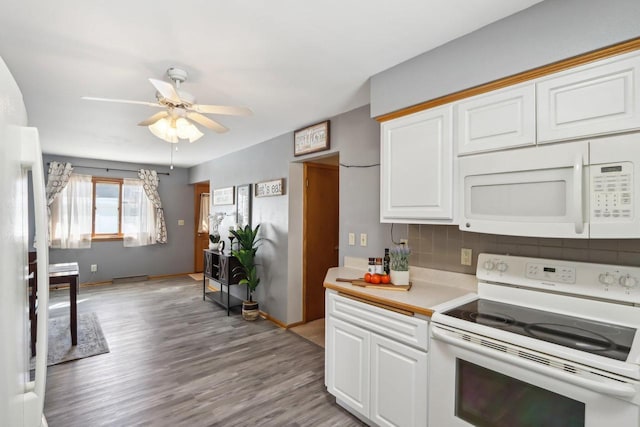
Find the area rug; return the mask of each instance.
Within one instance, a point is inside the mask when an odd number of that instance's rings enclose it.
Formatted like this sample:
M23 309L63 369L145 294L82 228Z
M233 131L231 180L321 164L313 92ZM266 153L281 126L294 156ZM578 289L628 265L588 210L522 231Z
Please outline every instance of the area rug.
M193 274L189 274L189 276L193 279L197 281L202 281L204 277L203 278L203 273L195 273Z
M70 320L69 316L54 317L49 319L48 346L48 358L47 365L50 366L79 359L97 355L109 352L109 348L101 328L96 313L78 313L78 343L75 347L71 345Z

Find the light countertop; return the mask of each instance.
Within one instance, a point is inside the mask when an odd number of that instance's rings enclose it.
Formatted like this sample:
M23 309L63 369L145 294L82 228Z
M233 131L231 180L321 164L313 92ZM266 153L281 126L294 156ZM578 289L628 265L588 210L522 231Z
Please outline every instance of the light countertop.
M359 262L349 263L347 259L344 267L335 267L328 270L324 282L324 287L330 289L359 298L368 302L379 304L431 317L433 313L433 307L439 304L470 293L475 293L477 289L477 284L475 275L464 274L430 269L411 267L410 272L411 289L407 291L401 290L385 290L355 286L348 282L337 282L337 278L353 279L362 278L366 271Z

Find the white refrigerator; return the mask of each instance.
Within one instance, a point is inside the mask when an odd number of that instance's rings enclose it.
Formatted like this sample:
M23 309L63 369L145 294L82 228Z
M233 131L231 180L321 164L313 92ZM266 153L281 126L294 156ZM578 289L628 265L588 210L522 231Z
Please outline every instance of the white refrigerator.
M37 129L28 127L26 111L20 90L2 58L0 59L0 275L0 426L25 427L47 426L43 412L46 376L48 309L48 277L47 218L43 164ZM28 208L30 204L34 207L37 261L38 293L38 316L35 381L29 381L30 341L28 303L28 255L29 243ZM27 178L30 170L33 181L33 198L27 191Z

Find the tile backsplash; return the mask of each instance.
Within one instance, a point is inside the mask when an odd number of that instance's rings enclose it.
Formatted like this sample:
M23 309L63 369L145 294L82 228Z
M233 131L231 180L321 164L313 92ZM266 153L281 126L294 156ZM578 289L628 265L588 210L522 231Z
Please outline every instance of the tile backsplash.
M574 239L521 237L487 234L460 231L458 226L438 225L408 225L409 244L412 249L410 264L417 267L430 268L464 273L475 274L478 254L483 252L576 261L635 266L640 267L640 239ZM473 253L471 266L460 265L460 248L471 248Z

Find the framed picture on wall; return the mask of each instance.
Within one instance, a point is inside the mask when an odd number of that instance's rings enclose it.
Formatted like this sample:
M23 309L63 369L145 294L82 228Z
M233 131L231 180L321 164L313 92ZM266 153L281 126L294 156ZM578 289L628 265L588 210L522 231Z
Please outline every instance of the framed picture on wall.
M294 156L298 156L330 149L330 121L329 120L298 130L294 132Z
M236 193L237 219L237 224L244 229L248 224L251 228L251 214L252 216L251 207L252 195L251 190L252 184L246 184L244 185L238 185Z
M284 182L285 182L284 178L280 178L274 180L259 182L255 184L255 197L259 197L280 196L285 194Z
M234 188L232 185L231 187L221 188L213 190L213 197L212 204L217 206L222 205L234 205Z

